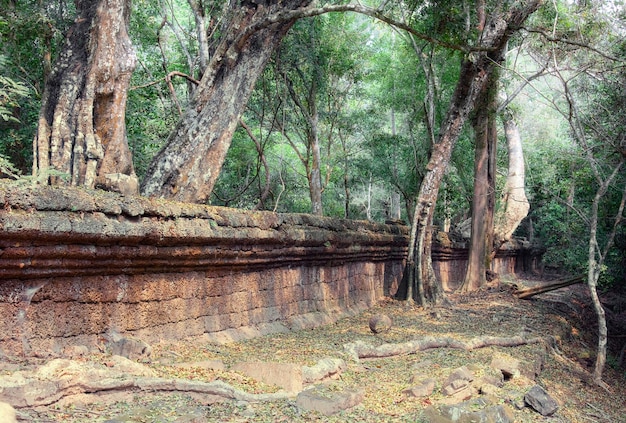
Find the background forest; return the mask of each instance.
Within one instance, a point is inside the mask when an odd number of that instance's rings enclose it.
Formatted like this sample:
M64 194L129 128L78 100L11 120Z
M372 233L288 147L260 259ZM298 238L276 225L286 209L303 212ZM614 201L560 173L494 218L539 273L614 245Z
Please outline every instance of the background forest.
M320 214L357 219L412 221L418 191L459 76L459 69L476 30L469 21L485 2L437 1L429 2L386 2L378 8L427 38L358 13L330 13L298 20L272 56L257 83L237 128L220 175L208 202L231 207ZM602 263L601 284L625 287L626 227L615 222L626 182L626 174L621 164L626 154L626 25L624 7L619 1L555 1L544 4L508 43L505 61L498 69L495 117L497 123L496 199L504 189L508 164L506 122L516 124L522 143L526 174L525 190L531 209L516 232L545 249L544 262L547 269L579 275L587 270L591 218L596 204L598 245L614 242ZM141 181L151 161L164 144L193 97L196 86L223 33L223 24L233 4L219 0L134 0L128 29L138 59L128 94L126 117L127 137L137 175ZM62 0L52 2L3 0L0 15L0 152L5 177L31 174L33 147L44 86L76 14L74 3ZM444 230L459 231L469 217L474 195L475 130L469 122L463 129L455 147L439 193L434 223ZM606 239L617 226L614 238Z

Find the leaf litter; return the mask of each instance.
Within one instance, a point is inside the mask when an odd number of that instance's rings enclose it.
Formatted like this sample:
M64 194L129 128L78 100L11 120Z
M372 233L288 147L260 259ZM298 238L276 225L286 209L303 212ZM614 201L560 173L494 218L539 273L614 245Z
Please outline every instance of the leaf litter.
M330 393L351 389L364 390L364 399L360 405L332 416L299 409L293 399L256 403L228 400L207 405L197 396L158 393L137 395L131 392L121 401L20 411L27 421L42 422L261 422L358 422L426 422L423 411L426 407L446 400L440 389L442 381L455 369L465 365L471 366L477 378L489 372L489 362L496 352L532 362L542 351L540 345L524 345L516 347L487 347L469 351L441 348L381 359L363 359L356 363L343 348L345 344L360 341L376 346L386 343L400 343L426 336L438 336L466 340L479 336L512 336L523 332L552 336L556 341L555 348L546 354L543 369L536 380L559 402L560 407L555 416L545 418L527 408L515 412L516 422L626 422L626 372L607 365L604 381L610 386L610 393L587 382L592 363L580 359L580 349L595 345L593 331L584 325L590 322L579 321L557 310L549 300L518 300L505 288L465 295L450 295L450 306L425 309L405 302L385 299L367 311L320 327L265 336L233 343L214 344L189 341L154 345L150 361L145 363L160 377L185 379L208 382L219 380L250 393L275 393L280 389L227 369L235 363L260 361L290 363L309 366L326 357L343 358L348 365L339 377L325 382L325 391ZM411 386L411 378L414 374L437 379L437 386L430 396L423 398L408 398L401 392ZM394 321L391 331L373 335L368 326L369 318L377 314L386 314ZM520 401L527 387L513 379L507 383L508 394L501 401ZM218 370L193 365L208 360L221 361L226 368ZM102 357L90 357L94 360L106 359Z

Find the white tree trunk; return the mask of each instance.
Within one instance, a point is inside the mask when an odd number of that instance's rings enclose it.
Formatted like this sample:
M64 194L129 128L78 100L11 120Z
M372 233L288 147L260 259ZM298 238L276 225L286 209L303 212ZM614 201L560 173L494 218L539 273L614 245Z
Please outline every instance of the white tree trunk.
M501 200L502 206L495 216L494 240L498 246L509 240L521 222L528 214L530 208L530 204L525 192L525 165L521 138L518 127L512 118L509 117L505 119L504 126L507 143L509 164L508 165L508 173Z

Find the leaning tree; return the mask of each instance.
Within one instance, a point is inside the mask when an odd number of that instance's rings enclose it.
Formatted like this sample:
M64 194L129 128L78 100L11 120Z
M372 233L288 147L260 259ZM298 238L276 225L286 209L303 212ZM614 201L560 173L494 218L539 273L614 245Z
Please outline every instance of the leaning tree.
M542 0L528 0L514 3L508 10L503 10L501 6L496 7L487 20L474 45L466 49L466 56L462 63L459 78L445 118L441 126L438 140L434 147L421 184L413 217L406 276L408 283L415 287L419 302L423 304L436 304L445 300L443 288L433 271L431 254L432 246L432 225L439 189L450 160L452 149L478 98L488 85L494 71L503 61L508 42L526 20L542 4Z
M308 5L312 0L289 0L285 1L251 1L231 2L227 20L221 40L206 69L187 110L161 150L151 162L141 186L141 194L192 202L204 202L209 198L222 166L233 136L255 84L269 59L297 18L285 18L282 13L299 9Z

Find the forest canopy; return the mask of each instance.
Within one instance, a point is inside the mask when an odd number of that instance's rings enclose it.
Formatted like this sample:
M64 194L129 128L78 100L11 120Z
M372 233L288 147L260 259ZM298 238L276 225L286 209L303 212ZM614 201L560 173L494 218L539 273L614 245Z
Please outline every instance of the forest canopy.
M626 228L622 220L626 191L626 10L620 1L522 1L460 0L359 2L178 0L2 1L0 12L0 170L5 177L44 184L71 185L240 208L305 213L357 219L403 221L412 227L407 270L410 297L427 304L442 300L441 286L433 277L429 255L434 231L442 230L471 241L469 269L462 289L470 291L483 286L491 257L513 234L544 250L545 269L572 274L588 273L589 286L625 287Z
M326 215L381 220L398 217L410 222L420 183L459 75L460 63L472 48L478 11L473 4L452 1L413 4L388 2L377 9L390 21L410 26L413 32L361 13L328 13L297 20L268 60L255 85L234 134L219 178L207 201L213 204L291 212L311 212L315 200ZM499 95L507 100L507 113L514 115L523 141L527 174L526 189L532 208L517 234L538 240L546 249L545 265L574 272L583 271L585 248L575 248L586 235L585 211L593 192L593 174L585 162L585 149L594 147L603 172L624 149L624 12L616 2L561 2L543 5L513 37L500 70ZM133 1L128 26L137 61L128 89L126 132L134 168L140 180L191 102L203 72L225 33L231 5L217 1ZM35 136L45 82L62 48L64 38L77 14L73 2L5 2L0 19L0 146L4 174L32 173L32 140ZM462 130L443 180L434 223L448 230L469 217L473 186L474 138L470 124ZM614 204L618 205L624 178L622 171L607 192L600 221L609 225ZM497 174L505 174L507 162L504 131L498 130ZM615 269L623 269L624 229L616 237ZM317 175L319 198L312 200L312 173ZM617 271L606 273L607 281L623 279L624 275ZM503 190L504 177L497 179L496 190ZM590 143L587 148L576 140L577 135ZM502 121L505 111L501 109L497 118ZM579 122L568 121L575 114ZM485 10L494 10L488 1Z

